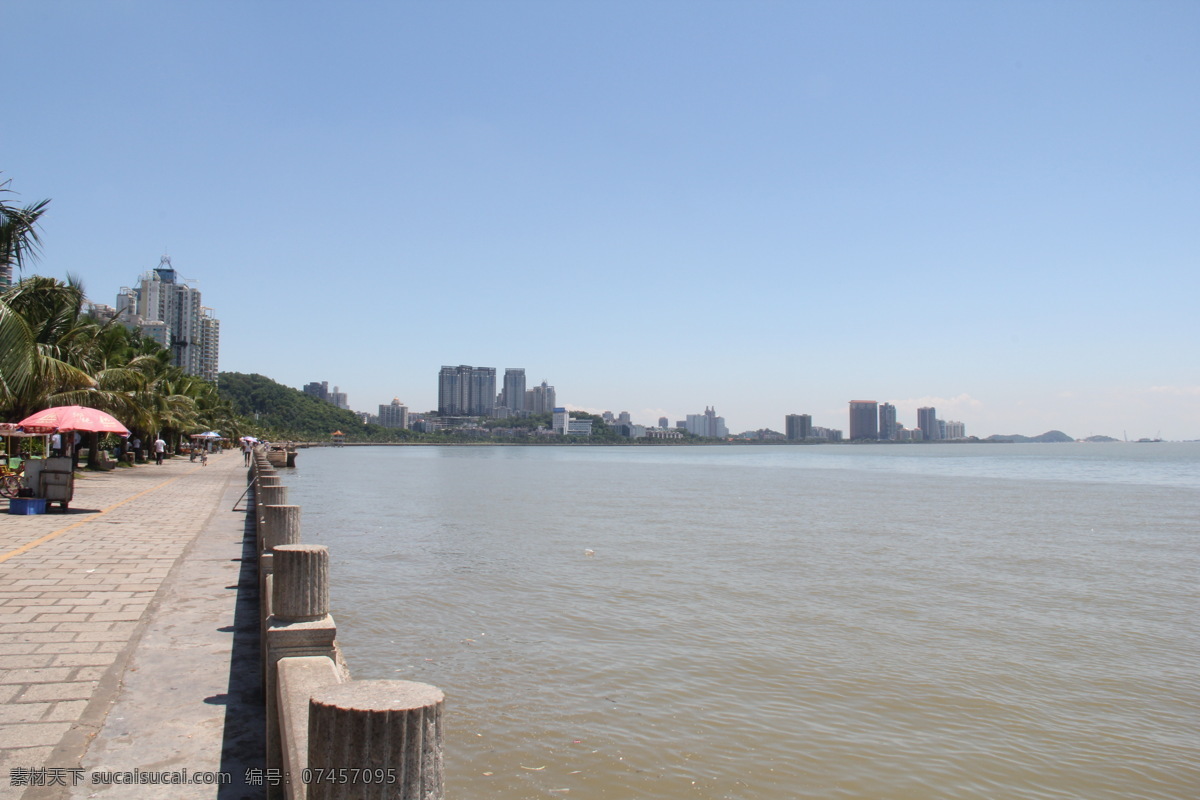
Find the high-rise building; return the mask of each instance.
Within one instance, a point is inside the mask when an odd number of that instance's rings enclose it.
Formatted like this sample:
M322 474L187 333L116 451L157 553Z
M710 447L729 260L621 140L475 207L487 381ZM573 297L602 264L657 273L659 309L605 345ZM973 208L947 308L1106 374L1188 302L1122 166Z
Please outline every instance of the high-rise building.
M874 440L879 438L878 417L878 401L849 401L849 428L851 440Z
M917 414L917 426L922 432L924 440L938 440L942 438L941 429L936 416L936 409L932 407L923 407L918 409Z
M670 426L668 417L663 416L659 418L658 423L658 427L662 430L667 430Z
M962 439L966 438L964 422L956 421L945 421L945 438L949 440L956 439Z
M880 405L878 410L879 416L879 424L878 435L879 439L889 441L896 440L897 429L896 409L894 405L885 402Z
M471 370L470 382L471 382L468 401L468 415L477 416L491 417L494 412L496 396L496 369L492 367L476 367Z
M723 417L716 416L715 408L707 407L703 414L690 414L686 416L685 429L690 433L697 436L719 438L727 438L729 434Z
M502 390L499 399L499 405L516 414L526 410L526 385L525 370L521 368L506 368L504 373Z
M311 382L305 385L302 390L304 393L315 397L322 400L328 400L329 391L327 380L320 382Z
M171 351L173 363L186 373L215 381L219 370L219 323L212 309L202 306L200 290L179 277L168 256L163 255L158 267L143 274L136 289L122 287L117 297L117 310L122 313L122 321L131 327L136 327Z
M319 382L311 382L302 386L302 391L306 394L321 400L332 404L341 409L349 410L348 398L346 393L340 392L339 387L335 386L330 390L327 380Z
M526 410L533 414L539 414L552 413L556 405L556 395L555 388L544 381L526 393Z
M137 324L133 321L138 317L137 304L137 292L127 287L122 287L116 298L116 310L121 316L123 322L128 325Z
M788 441L801 441L812 438L813 432L811 415L805 414L793 414L785 416L785 436Z
M470 366L461 365L457 367L451 366L442 366L439 374L438 411L439 416L465 416L468 403Z
M386 405L379 405L379 424L384 427L401 429L409 427L409 408L400 402L398 398L394 398L390 404Z
M439 389L438 412L439 416L491 416L494 410L496 396L495 381L495 368L460 365L456 367L443 365L439 374Z
M204 309L204 315L201 319L201 354L199 375L206 380L216 383L218 379L219 351L220 337L220 321L214 317L212 309Z
M165 349L169 349L171 342L171 333L166 323L161 321L142 322L139 326L142 336L156 342Z

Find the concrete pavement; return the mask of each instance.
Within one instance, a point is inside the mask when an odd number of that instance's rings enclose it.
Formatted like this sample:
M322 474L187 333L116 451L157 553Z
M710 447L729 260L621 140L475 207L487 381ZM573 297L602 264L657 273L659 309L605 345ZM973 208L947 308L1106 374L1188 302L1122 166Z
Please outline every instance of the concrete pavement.
M246 770L262 769L262 707L258 659L257 580L253 572L253 542L244 499L232 510L246 483L241 453L229 452L210 457L207 467L181 458L104 473L81 473L69 512L30 516L7 515L0 504L0 800L42 800L72 798L263 798L262 786L246 783ZM147 781L184 779L201 783L164 785Z

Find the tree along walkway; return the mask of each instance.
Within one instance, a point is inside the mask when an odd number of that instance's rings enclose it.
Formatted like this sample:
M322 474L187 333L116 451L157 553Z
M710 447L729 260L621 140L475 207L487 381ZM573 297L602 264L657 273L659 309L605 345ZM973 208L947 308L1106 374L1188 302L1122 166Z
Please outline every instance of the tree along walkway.
M262 797L262 787L245 786L245 766L262 768L262 712L258 673L256 580L253 575L246 499L233 508L246 485L242 454L232 451L210 457L207 466L181 458L103 473L80 473L69 511L27 516L12 515L0 504L0 800L56 798L222 798ZM163 787L158 780L190 781Z

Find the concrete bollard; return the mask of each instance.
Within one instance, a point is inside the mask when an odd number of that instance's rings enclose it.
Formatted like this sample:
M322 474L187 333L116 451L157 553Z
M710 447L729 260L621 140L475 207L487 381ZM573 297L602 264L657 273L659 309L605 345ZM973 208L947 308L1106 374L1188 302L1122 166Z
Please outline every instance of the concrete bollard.
M275 506L288 505L288 488L283 486L263 486L258 489L258 493L254 497L254 524L258 530L258 554L262 555L270 546L266 541L271 522L266 516L266 506Z
M314 692L309 704L308 777L308 800L347 800L374 797L402 800L441 800L444 796L444 770L442 713L445 695L436 687L412 681L354 681L320 688ZM338 781L347 772L361 776L358 784Z
M257 473L253 482L253 490L256 504L262 505L261 492L264 487L282 485L282 479L273 473L267 473L261 471Z
M265 506L287 505L287 488L279 484L279 486L264 486L260 487L255 499L255 514L259 537L259 553L261 554L265 548L264 544L268 523L265 517Z
M277 664L280 659L298 656L323 656L336 661L335 645L336 625L329 613L329 550L322 545L280 544L272 550L273 572L268 582L271 588L271 614L265 622L266 661L264 674L267 726L267 769L279 769L282 761L278 708L278 682ZM279 795L273 788L268 793L271 799Z
M273 611L273 595L274 548L281 545L300 544L301 507L286 505L270 505L262 507L265 522L259 538L259 586L260 608L264 615L260 619L260 634L266 641L267 618ZM264 672L266 667L266 656L264 652L263 659Z
M264 532L264 551L270 551L280 545L300 544L301 507L296 505L271 504L263 506L263 516L265 521Z
M319 545L290 544L273 547L273 572L275 579L272 596L272 613L277 619L292 622L305 622L321 619L329 613L329 556L327 547Z

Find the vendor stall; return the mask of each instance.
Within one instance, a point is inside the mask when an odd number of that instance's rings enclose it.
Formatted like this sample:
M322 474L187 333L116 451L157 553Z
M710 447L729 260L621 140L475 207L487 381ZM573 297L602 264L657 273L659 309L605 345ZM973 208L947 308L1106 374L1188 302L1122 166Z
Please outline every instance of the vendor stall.
M42 434L85 432L100 433L115 433L121 436L129 436L130 432L125 426L108 414L99 410L80 406L64 406L47 409L30 416L18 423L24 431ZM74 482L74 452L70 456L49 458L26 464L25 484L34 489L34 497L44 499L47 503L56 502L65 510L73 498Z

